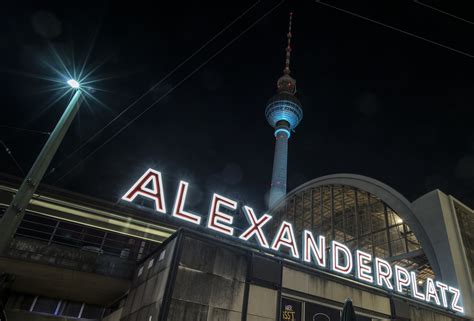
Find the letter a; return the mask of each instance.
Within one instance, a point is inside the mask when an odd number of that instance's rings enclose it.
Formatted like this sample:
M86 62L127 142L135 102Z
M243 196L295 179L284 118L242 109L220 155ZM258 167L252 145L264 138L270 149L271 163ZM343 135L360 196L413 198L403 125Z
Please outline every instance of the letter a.
M140 178L132 187L121 199L131 202L138 196L141 196L150 199L154 201L156 211L161 213L166 214L166 210L161 173L157 171L150 168ZM146 186L150 185L150 187Z

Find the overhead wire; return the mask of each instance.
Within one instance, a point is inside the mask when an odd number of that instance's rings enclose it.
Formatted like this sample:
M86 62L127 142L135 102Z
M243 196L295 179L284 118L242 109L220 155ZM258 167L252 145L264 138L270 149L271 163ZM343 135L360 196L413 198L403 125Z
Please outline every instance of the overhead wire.
M58 167L59 167L68 160L71 156L75 154L81 150L90 142L100 135L103 131L111 125L121 117L151 92L155 90L159 86L176 72L180 68L204 49L217 38L225 32L250 11L262 1L258 0L245 10L237 17L213 36L197 49L189 56L180 63L156 83L125 108L117 115L104 126L101 128L91 136L77 148L66 156L44 176L47 177L54 173Z
M15 127L14 126L0 125L0 128L5 128L14 130L18 131L22 131L34 133L45 135L49 135L52 133L43 131L29 129L25 128Z
M339 11L359 18L368 21L382 26L390 29L418 39L449 50L465 56L470 58L474 58L474 55L468 53L454 48L440 43L426 38L404 30L400 29L370 18L361 15L335 6L318 0L314 1L319 4Z
M6 152L10 157L13 161L18 169L19 169L23 176L26 174L20 165L17 161L9 147L1 140L0 139L0 143L4 148Z
M446 15L469 24L474 25L474 22L468 20L458 16L445 11L437 8L433 6L426 4L417 0L414 0L415 3L422 6L426 7L430 9Z
M113 139L122 132L149 110L157 104L164 98L172 92L184 82L192 76L206 65L213 59L236 41L248 31L274 11L276 9L283 4L285 0L281 0L281 1L271 8L264 14L221 48L207 59L191 72L150 105L144 110L123 126L104 142L96 148L89 153L68 171L53 182L55 184L60 181L71 173L79 166L112 140Z

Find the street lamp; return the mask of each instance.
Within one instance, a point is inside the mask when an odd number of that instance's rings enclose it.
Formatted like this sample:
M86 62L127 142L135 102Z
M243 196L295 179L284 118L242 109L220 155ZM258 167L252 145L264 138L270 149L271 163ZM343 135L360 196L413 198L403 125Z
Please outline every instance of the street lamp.
M74 79L69 79L67 82L68 85L73 88L76 89L80 88L80 83Z
M67 107L37 158L26 176L8 208L0 220L0 254L4 254L8 248L13 237L25 214L26 209L30 201L42 179L66 133L79 109L80 104L79 100L81 95L80 83L74 79L68 79L67 84L74 90L74 94Z

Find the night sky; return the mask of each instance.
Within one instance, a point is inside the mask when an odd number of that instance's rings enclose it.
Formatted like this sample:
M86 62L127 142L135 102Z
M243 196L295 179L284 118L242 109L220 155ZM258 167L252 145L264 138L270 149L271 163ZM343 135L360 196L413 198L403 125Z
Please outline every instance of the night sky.
M273 131L264 118L265 103L275 93L276 83L283 70L288 12L294 11L293 32L292 74L297 80L298 96L304 108L304 118L289 142L288 190L311 179L333 173L355 173L375 178L393 187L411 200L437 188L474 207L474 59L307 0L285 1L237 39L232 40L279 3L263 0L156 88L143 97L126 113L77 153L70 154L211 38L252 5L254 1L189 2L173 1L165 6L161 2L63 1L5 1L0 10L1 87L2 107L0 138L10 149L24 171L28 170L47 138L44 134L16 130L5 126L17 127L46 132L51 131L65 108L69 96L48 107L50 102L63 91L44 92L53 83L32 76L59 78L44 62L61 69L55 50L68 67L81 66L90 50L86 71L100 66L90 79L105 79L93 84L99 89L90 93L103 103L90 100L81 109L52 163L54 170L42 182L115 202L149 166L161 171L173 195L179 179L189 180L195 199L208 200L211 192L217 192L263 210L270 183L274 144ZM474 26L409 1L350 1L328 0L331 4L394 26L474 55ZM104 143L132 119L169 91L225 45L223 50L131 125L90 156L91 152ZM474 21L473 11L452 1L427 1L430 5ZM5 151L0 149L0 171L22 178L22 173ZM85 158L72 172L67 172Z

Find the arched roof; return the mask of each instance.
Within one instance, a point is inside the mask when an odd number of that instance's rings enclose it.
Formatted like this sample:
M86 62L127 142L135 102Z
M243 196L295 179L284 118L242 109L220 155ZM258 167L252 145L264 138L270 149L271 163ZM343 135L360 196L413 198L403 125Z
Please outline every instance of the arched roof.
M397 213L412 230L421 244L422 248L428 259L432 269L437 276L442 279L441 271L439 267L438 259L431 243L425 230L416 216L409 201L402 195L394 189L387 185L375 179L360 175L354 174L333 174L314 179L299 186L288 193L285 198L289 198L294 195L310 188L328 185L342 185L354 187L372 194L378 197ZM282 199L273 207L276 208L285 201Z

